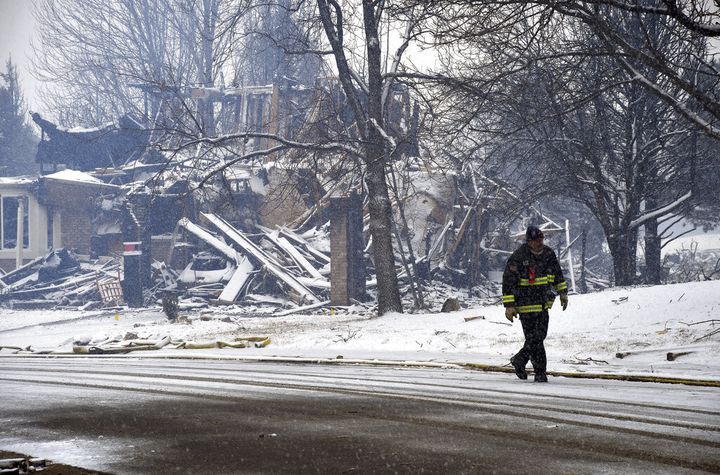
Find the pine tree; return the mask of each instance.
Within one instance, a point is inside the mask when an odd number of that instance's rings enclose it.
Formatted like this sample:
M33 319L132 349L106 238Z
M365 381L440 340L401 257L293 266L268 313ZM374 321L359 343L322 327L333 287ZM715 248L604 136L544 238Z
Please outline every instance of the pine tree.
M5 72L0 72L0 176L11 176L36 173L37 167L34 161L36 149L37 139L27 120L27 112L24 99L20 87L16 66L8 59Z

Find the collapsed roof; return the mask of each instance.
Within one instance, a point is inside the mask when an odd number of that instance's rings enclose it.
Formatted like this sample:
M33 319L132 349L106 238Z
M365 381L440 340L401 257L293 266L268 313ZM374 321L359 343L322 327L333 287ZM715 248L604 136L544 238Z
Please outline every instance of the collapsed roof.
M43 171L56 169L57 165L64 165L71 168L83 171L89 171L94 169L120 166L134 158L139 158L145 151L149 142L150 132L139 123L127 115L119 118L117 124L108 124L100 127L90 128L65 128L43 118L37 113L32 113L32 120L42 129L42 138L38 146L36 162L40 164Z

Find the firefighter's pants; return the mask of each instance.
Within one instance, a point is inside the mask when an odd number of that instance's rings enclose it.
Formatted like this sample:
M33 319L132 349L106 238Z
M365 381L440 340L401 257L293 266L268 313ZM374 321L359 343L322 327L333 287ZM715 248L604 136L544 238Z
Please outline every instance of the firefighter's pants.
M544 345L544 340L547 334L549 322L549 315L547 309L539 313L521 314L520 318L525 338L525 342L523 347L513 358L523 366L530 360L536 373L541 372L545 372L547 363Z

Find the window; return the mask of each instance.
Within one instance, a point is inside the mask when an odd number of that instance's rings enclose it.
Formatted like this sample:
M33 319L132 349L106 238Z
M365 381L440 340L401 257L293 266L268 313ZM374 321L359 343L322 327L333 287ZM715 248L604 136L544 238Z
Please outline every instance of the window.
M18 209L20 205L20 200L23 200L24 207L23 224L23 248L28 248L29 244L28 199L25 197L11 196L2 196L0 210L0 249L15 249L17 244L18 216Z

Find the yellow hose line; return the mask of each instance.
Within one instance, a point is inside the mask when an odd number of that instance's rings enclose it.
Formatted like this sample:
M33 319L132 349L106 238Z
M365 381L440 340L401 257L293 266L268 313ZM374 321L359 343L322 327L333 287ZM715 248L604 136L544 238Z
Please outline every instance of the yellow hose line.
M636 382L651 382L673 384L681 384L699 386L720 387L720 381L710 380L680 378L660 376L622 374L594 373L567 372L559 371L548 371L547 374L552 376L573 378L596 379L616 380ZM481 364L477 363L456 363L462 366L472 369L489 372L515 373L513 368Z

